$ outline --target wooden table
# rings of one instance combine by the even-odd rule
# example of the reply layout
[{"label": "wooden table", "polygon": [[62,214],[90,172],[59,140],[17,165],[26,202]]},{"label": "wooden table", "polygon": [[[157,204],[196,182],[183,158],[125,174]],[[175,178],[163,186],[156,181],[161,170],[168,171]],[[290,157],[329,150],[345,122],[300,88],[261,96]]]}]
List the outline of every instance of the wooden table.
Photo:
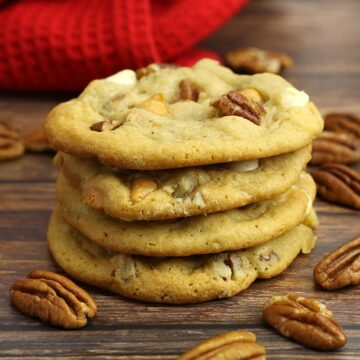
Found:
[{"label": "wooden table", "polygon": [[[311,255],[299,257],[284,274],[268,281],[258,281],[249,289],[230,299],[188,306],[169,306],[139,303],[86,286],[98,303],[98,315],[84,329],[73,331],[59,330],[22,315],[9,305],[8,290],[13,281],[24,276],[33,269],[39,268],[59,271],[48,252],[46,242],[46,229],[50,212],[54,205],[54,182],[56,175],[49,155],[27,155],[21,159],[0,165],[0,331],[0,356],[13,359],[34,358],[171,359],[201,340],[234,329],[249,330],[255,332],[259,342],[266,346],[269,359],[360,359],[360,286],[332,292],[323,291],[315,287],[312,278],[313,266],[330,250],[360,233],[359,212],[317,201],[316,206],[321,223],[317,231],[319,244]],[[302,0],[256,0],[202,45],[222,53],[232,48],[250,45],[287,52],[295,58],[296,66],[285,74],[297,87],[305,89],[323,112],[334,110],[360,111],[360,31],[359,24],[360,2],[356,0]],[[328,353],[312,351],[282,337],[261,322],[261,307],[270,295],[283,294],[293,292],[321,299],[334,312],[335,318],[343,326],[348,337],[348,343],[342,351]],[[2,94],[0,98],[0,118],[17,124],[25,130],[39,125],[50,108],[68,97],[20,96]]]}]

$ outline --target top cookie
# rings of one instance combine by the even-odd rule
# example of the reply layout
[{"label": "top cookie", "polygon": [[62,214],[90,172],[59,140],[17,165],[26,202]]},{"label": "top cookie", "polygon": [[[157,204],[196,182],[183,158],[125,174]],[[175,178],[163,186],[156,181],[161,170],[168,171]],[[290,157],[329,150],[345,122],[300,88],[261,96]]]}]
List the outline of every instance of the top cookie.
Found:
[{"label": "top cookie", "polygon": [[164,169],[243,160],[273,156],[297,150],[307,145],[322,130],[323,121],[318,111],[306,94],[295,89],[284,79],[274,74],[239,75],[211,60],[206,59],[200,61],[192,67],[164,68],[153,64],[136,75],[132,70],[124,70],[106,79],[93,81],[78,98],[59,105],[50,112],[45,126],[48,138],[57,149],[81,157],[96,157],[106,164],[115,167],[145,170]]}]

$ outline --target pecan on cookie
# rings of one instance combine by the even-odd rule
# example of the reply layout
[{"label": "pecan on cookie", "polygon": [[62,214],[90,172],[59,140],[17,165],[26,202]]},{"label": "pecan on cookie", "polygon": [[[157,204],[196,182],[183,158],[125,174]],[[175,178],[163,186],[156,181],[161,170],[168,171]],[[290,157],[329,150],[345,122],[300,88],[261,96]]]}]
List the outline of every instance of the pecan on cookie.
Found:
[{"label": "pecan on cookie", "polygon": [[232,115],[239,116],[245,118],[255,124],[260,125],[261,120],[261,116],[266,114],[266,110],[264,108],[259,102],[255,101],[248,97],[244,95],[239,91],[231,91],[226,94],[221,96],[218,100],[214,101],[211,105],[218,109],[219,114],[223,116]]}]

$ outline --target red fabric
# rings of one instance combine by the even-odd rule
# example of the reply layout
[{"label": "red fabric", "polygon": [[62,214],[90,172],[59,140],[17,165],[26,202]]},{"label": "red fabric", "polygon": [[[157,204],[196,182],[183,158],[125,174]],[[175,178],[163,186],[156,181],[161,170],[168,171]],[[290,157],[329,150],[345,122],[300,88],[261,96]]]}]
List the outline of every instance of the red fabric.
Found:
[{"label": "red fabric", "polygon": [[178,64],[190,65],[200,58],[206,56],[216,58],[216,55],[205,51],[191,50],[194,45],[219,26],[245,4],[247,0],[64,0],[18,0],[7,3],[0,8],[0,89],[13,90],[80,90],[92,79],[106,76],[125,68],[136,68],[152,62],[168,62],[173,61]]}]

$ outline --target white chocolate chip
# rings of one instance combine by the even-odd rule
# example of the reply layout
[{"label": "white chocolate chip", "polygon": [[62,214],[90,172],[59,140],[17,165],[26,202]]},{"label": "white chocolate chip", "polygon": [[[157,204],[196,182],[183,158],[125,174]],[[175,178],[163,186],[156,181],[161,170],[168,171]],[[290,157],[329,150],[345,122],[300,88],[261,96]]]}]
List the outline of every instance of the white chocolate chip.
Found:
[{"label": "white chocolate chip", "polygon": [[281,96],[281,105],[286,108],[293,107],[302,107],[306,105],[309,101],[309,97],[304,91],[300,91],[292,87],[287,87],[283,92]]},{"label": "white chocolate chip", "polygon": [[259,160],[257,159],[253,159],[251,160],[247,160],[243,161],[233,162],[225,164],[225,167],[230,170],[232,170],[238,172],[246,172],[250,171],[255,170],[259,167]]},{"label": "white chocolate chip", "polygon": [[308,200],[308,202],[306,208],[305,214],[307,217],[310,213],[312,208],[312,199],[308,193],[307,191],[303,190],[307,196]]},{"label": "white chocolate chip", "polygon": [[106,78],[105,80],[111,82],[121,85],[134,85],[137,81],[136,73],[132,70],[126,69]]},{"label": "white chocolate chip", "polygon": [[201,194],[198,190],[194,195],[193,202],[195,204],[199,206],[204,206],[205,204],[205,203]]}]

